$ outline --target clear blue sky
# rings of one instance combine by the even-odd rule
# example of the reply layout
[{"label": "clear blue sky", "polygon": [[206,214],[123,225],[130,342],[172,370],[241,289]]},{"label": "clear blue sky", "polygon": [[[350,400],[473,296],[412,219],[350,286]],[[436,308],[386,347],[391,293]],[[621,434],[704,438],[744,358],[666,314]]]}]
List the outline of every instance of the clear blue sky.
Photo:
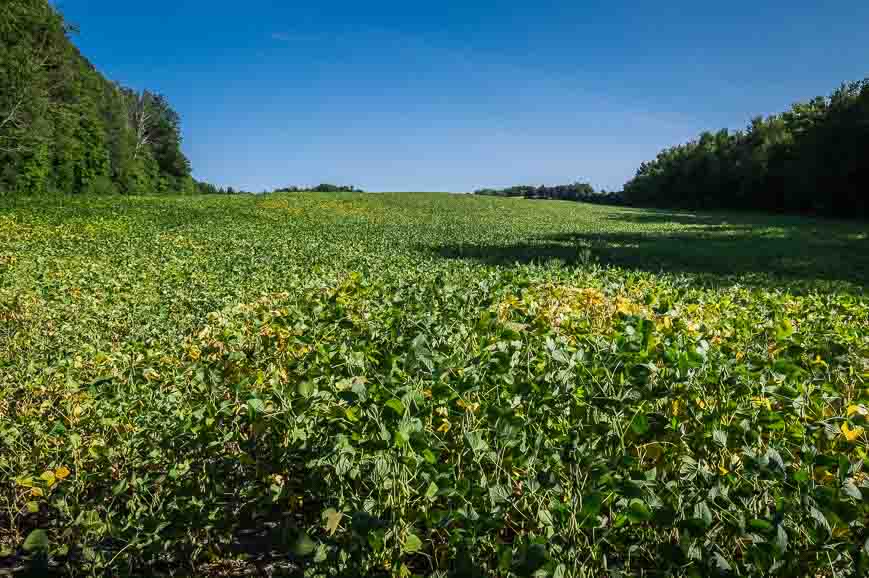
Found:
[{"label": "clear blue sky", "polygon": [[146,87],[165,94],[182,116],[186,150],[198,179],[251,190],[323,182],[354,184],[370,190],[470,190],[483,186],[565,183],[579,178],[610,189],[619,188],[642,161],[653,157],[659,148],[686,140],[705,129],[742,128],[754,114],[781,111],[795,101],[828,93],[841,82],[869,76],[869,3],[864,0],[734,0],[727,2],[612,0],[587,1],[375,0],[290,1],[152,0],[146,3],[111,0],[55,0],[67,19],[81,28],[75,40],[89,59],[109,77],[135,88]]}]

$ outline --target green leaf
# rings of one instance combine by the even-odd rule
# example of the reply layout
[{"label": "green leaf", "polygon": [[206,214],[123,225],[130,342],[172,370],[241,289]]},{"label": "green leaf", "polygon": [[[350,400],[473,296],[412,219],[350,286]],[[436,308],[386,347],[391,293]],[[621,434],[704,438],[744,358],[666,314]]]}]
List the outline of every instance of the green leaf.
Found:
[{"label": "green leaf", "polygon": [[439,489],[436,483],[430,481],[430,483],[426,490],[425,495],[429,500],[433,500],[436,496]]},{"label": "green leaf", "polygon": [[549,511],[545,508],[541,508],[538,512],[538,521],[544,526],[550,527],[554,525],[553,517]]},{"label": "green leaf", "polygon": [[412,553],[416,552],[420,550],[422,546],[422,542],[420,538],[416,535],[410,532],[405,539],[403,548],[406,553]]},{"label": "green leaf", "polygon": [[257,398],[250,398],[247,402],[247,404],[253,413],[261,413],[265,411],[265,403],[261,400]]},{"label": "green leaf", "polygon": [[490,499],[493,504],[501,503],[507,500],[509,496],[509,490],[502,485],[498,484],[492,484],[488,489]]},{"label": "green leaf", "polygon": [[638,435],[643,435],[649,431],[649,426],[648,419],[646,415],[642,413],[638,413],[633,419],[631,423],[631,428],[634,433]]},{"label": "green leaf", "polygon": [[395,431],[394,436],[394,442],[397,447],[401,447],[405,445],[409,442],[410,438],[408,433],[404,429],[400,429]]},{"label": "green leaf", "polygon": [[35,529],[28,535],[23,544],[23,548],[26,552],[37,553],[47,553],[50,547],[50,543],[47,533],[41,529]]},{"label": "green leaf", "polygon": [[695,517],[696,517],[702,520],[705,527],[708,528],[712,525],[712,514],[706,502],[699,502],[695,507]]},{"label": "green leaf", "polygon": [[480,431],[473,431],[465,434],[465,439],[469,447],[476,453],[487,451],[489,446],[485,440],[484,440]]},{"label": "green leaf", "polygon": [[405,406],[398,398],[394,398],[389,400],[384,404],[386,407],[391,409],[400,416],[404,415],[405,411]]},{"label": "green leaf", "polygon": [[821,528],[825,529],[829,536],[832,532],[831,527],[825,515],[821,511],[814,507],[810,507],[809,511],[810,515],[817,523]]},{"label": "green leaf", "polygon": [[297,393],[303,397],[307,398],[312,396],[314,392],[315,388],[314,384],[309,381],[300,382],[297,386]]},{"label": "green leaf", "polygon": [[376,530],[368,533],[367,538],[368,543],[372,550],[376,553],[383,551],[385,545],[384,536],[384,530]]},{"label": "green leaf", "polygon": [[627,516],[632,523],[642,523],[651,520],[653,516],[652,511],[646,503],[638,499],[632,499],[628,507]]},{"label": "green leaf", "polygon": [[759,519],[753,519],[748,522],[748,527],[753,530],[764,533],[772,531],[773,528],[773,524],[765,520]]},{"label": "green leaf", "polygon": [[579,520],[582,525],[596,525],[598,522],[597,516],[599,515],[602,505],[603,497],[601,493],[595,493],[583,498],[582,503],[582,507],[579,516]]}]

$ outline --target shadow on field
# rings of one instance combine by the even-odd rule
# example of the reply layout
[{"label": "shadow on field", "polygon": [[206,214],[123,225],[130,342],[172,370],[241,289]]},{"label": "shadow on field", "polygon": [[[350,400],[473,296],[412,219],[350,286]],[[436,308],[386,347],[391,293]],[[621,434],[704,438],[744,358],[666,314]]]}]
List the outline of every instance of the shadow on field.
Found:
[{"label": "shadow on field", "polygon": [[517,263],[539,262],[556,259],[568,264],[581,264],[589,261],[643,271],[698,274],[722,278],[740,277],[740,281],[748,284],[782,288],[796,286],[798,282],[843,281],[862,287],[869,287],[869,228],[858,224],[815,220],[796,217],[713,215],[696,215],[682,212],[626,210],[604,219],[601,233],[581,231],[537,236],[516,244],[445,244],[431,248],[439,257],[473,259],[487,264],[507,266]]}]

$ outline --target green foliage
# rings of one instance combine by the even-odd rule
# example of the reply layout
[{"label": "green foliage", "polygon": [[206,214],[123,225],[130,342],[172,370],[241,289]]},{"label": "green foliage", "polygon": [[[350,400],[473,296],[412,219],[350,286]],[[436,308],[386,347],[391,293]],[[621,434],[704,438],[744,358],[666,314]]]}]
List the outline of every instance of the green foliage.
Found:
[{"label": "green foliage", "polygon": [[818,97],[809,102],[796,104],[786,113],[755,119],[745,131],[705,133],[697,140],[662,151],[655,160],[642,165],[624,190],[625,200],[632,205],[661,207],[750,209],[788,213],[804,213],[851,218],[869,218],[869,169],[866,160],[869,156],[869,79],[844,85],[827,98]]},{"label": "green foliage", "polygon": [[591,184],[578,182],[569,185],[547,186],[515,186],[503,189],[479,189],[473,194],[482,195],[508,197],[519,197],[539,199],[549,199],[579,201],[589,203],[617,205],[621,203],[621,197],[616,193],[596,192]]},{"label": "green foliage", "polygon": [[[860,575],[867,567],[869,315],[864,227],[778,217],[747,223],[729,215],[685,215],[586,205],[460,195],[311,193],[307,195],[38,198],[0,205],[0,549],[12,567],[45,561],[81,575],[111,575],[220,574],[223,562],[253,576],[262,560],[280,561],[298,575],[488,576],[715,575],[789,576]],[[716,243],[726,220],[756,248],[772,243],[782,260],[732,261],[738,238]],[[577,243],[545,241],[583,236],[614,240],[615,248],[641,254],[614,267],[605,246],[588,246],[592,256],[579,259]],[[699,235],[680,246],[711,251],[694,262],[655,247],[680,235]],[[838,254],[850,255],[851,268],[828,269]]]},{"label": "green foliage", "polygon": [[[107,80],[80,54],[67,37],[68,29],[59,13],[45,0],[9,0],[0,15],[0,167],[0,194],[29,195],[53,192],[76,194],[117,191],[134,194],[194,191],[190,178],[190,167],[180,148],[180,119],[162,96],[146,92],[140,96]],[[136,116],[144,110],[146,121],[140,135]],[[146,104],[144,109],[135,107],[143,99]]]},{"label": "green foliage", "polygon": [[289,186],[281,187],[272,192],[278,193],[281,192],[303,192],[307,191],[320,192],[363,192],[362,190],[350,185],[338,185],[324,183],[310,187]]}]

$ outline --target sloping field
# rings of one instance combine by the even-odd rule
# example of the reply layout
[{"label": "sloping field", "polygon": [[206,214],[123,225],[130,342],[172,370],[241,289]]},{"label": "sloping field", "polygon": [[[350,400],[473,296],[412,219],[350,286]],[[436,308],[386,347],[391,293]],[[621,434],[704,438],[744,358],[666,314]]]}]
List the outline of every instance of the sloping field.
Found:
[{"label": "sloping field", "polygon": [[0,568],[30,567],[82,574],[252,573],[255,566],[284,574],[494,576],[708,575],[855,576],[869,569],[868,390],[869,386],[869,234],[865,225],[775,217],[645,211],[569,203],[432,194],[304,194],[268,196],[56,199],[0,205]]}]

